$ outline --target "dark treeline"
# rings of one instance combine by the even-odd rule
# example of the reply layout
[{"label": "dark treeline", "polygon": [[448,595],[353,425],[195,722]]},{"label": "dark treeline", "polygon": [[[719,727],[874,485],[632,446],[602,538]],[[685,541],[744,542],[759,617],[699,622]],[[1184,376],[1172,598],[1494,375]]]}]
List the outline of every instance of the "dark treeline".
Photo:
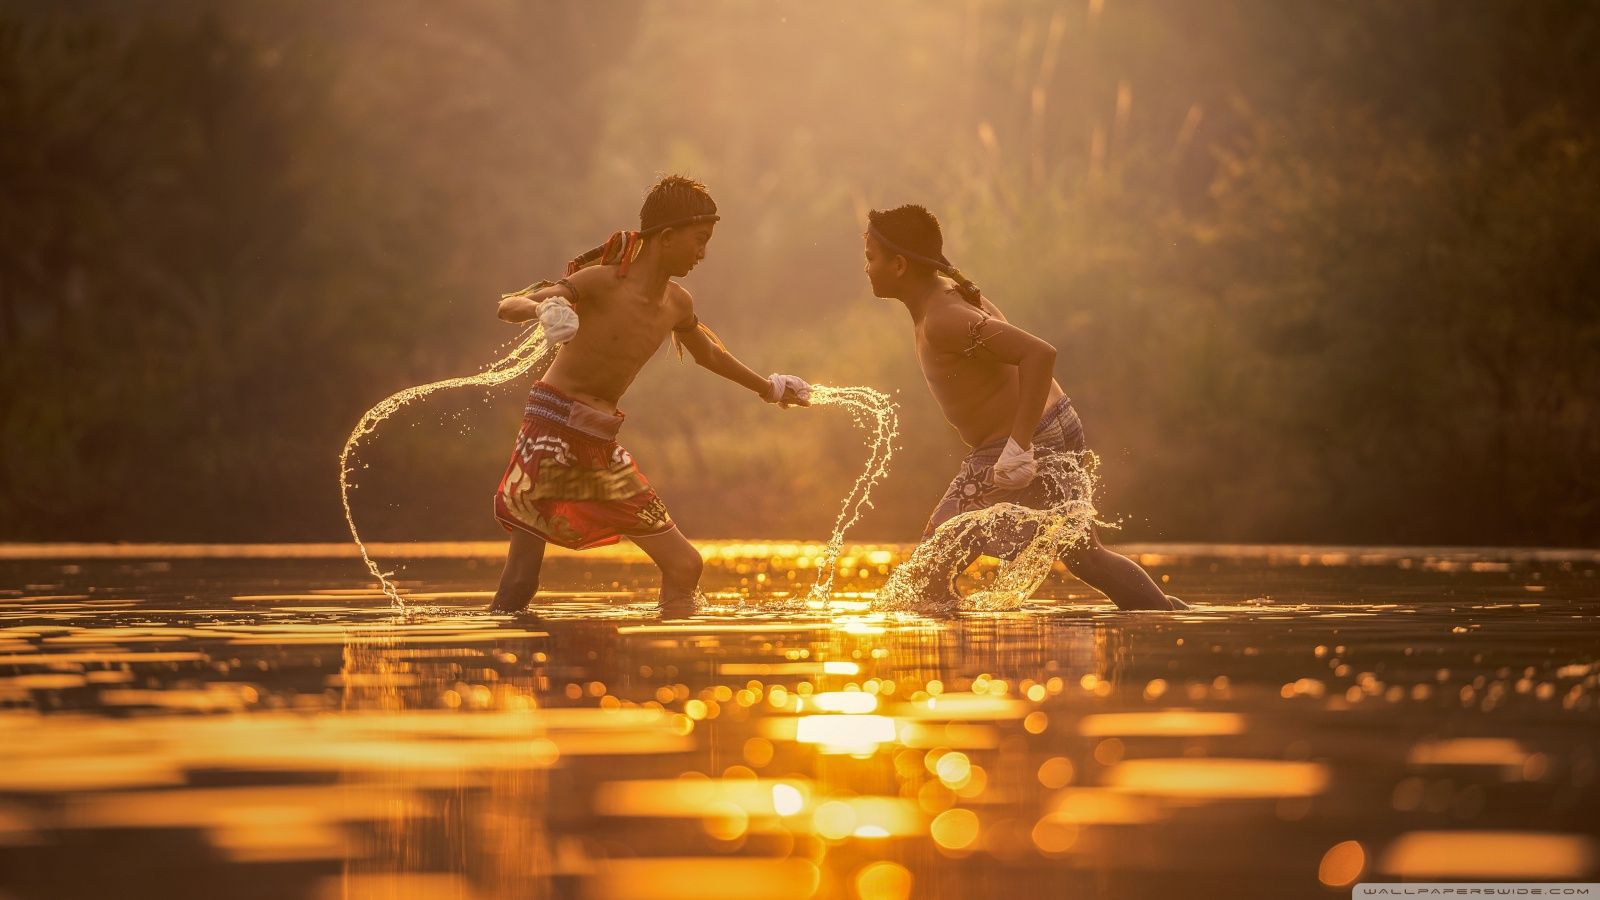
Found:
[{"label": "dark treeline", "polygon": [[[541,3],[86,2],[0,3],[0,539],[274,540],[339,538],[336,453],[365,407],[400,387],[481,368],[514,333],[491,314],[497,294],[544,276],[634,216],[641,193],[659,172],[685,171],[709,182],[725,216],[706,263],[688,279],[701,315],[754,367],[898,392],[906,433],[862,538],[912,539],[961,451],[919,382],[903,311],[867,297],[859,234],[867,208],[923,201],[946,221],[947,253],[1017,320],[1058,345],[1060,375],[1103,459],[1104,507],[1127,539],[1572,544],[1600,541],[1600,53],[1600,6],[1556,0],[1357,2],[1075,0],[1069,2]],[[779,412],[664,352],[629,394],[626,439],[691,536],[822,537],[865,451],[840,412]],[[438,398],[399,416],[365,451],[357,511],[374,537],[492,537],[487,501],[508,451],[525,386]]]}]

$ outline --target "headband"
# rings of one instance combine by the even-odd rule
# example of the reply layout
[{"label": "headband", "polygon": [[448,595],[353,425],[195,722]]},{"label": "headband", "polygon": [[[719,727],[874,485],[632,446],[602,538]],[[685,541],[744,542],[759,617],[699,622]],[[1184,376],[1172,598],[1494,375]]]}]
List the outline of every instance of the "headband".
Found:
[{"label": "headband", "polygon": [[977,303],[980,292],[978,286],[965,276],[942,254],[936,258],[928,257],[908,250],[887,238],[873,225],[869,223],[868,233],[888,250],[897,255],[903,256],[909,260],[928,266],[956,281],[959,290],[969,302]]},{"label": "headband", "polygon": [[713,213],[691,216],[655,225],[642,229],[638,234],[649,235],[670,228],[680,227],[707,222],[715,222],[720,220],[720,215]]}]

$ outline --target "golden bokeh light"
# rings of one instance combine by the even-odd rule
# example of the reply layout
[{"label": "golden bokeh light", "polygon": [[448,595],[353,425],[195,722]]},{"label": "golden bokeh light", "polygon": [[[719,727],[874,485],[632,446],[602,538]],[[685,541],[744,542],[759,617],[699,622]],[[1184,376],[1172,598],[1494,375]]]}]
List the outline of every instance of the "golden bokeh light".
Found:
[{"label": "golden bokeh light", "polygon": [[1246,723],[1243,716],[1232,713],[1199,712],[1188,710],[1165,710],[1158,712],[1108,713],[1087,715],[1080,720],[1078,730],[1081,735],[1092,737],[1131,736],[1225,736],[1245,733]]},{"label": "golden bokeh light", "polygon": [[1145,759],[1122,762],[1108,772],[1107,785],[1114,790],[1162,796],[1218,799],[1239,798],[1311,797],[1324,793],[1330,780],[1327,767],[1321,763],[1268,760],[1211,758],[1207,759]]},{"label": "golden bokeh light", "polygon": [[1079,827],[1077,823],[1055,816],[1045,816],[1036,823],[1031,833],[1032,841],[1041,853],[1048,855],[1059,855],[1070,851],[1078,839]]},{"label": "golden bokeh light", "polygon": [[791,816],[800,813],[805,807],[805,795],[794,785],[779,783],[772,786],[772,806],[775,813],[780,816]]},{"label": "golden bokeh light", "polygon": [[1047,788],[1054,789],[1062,788],[1071,783],[1074,775],[1074,767],[1070,760],[1057,756],[1045,760],[1040,766],[1037,772],[1037,778],[1041,785]]},{"label": "golden bokeh light", "polygon": [[824,692],[815,694],[808,700],[808,705],[820,711],[851,714],[862,714],[874,712],[878,707],[878,696],[862,692],[848,691]]},{"label": "golden bokeh light", "polygon": [[886,717],[868,714],[854,715],[823,714],[800,717],[797,725],[794,739],[800,743],[816,745],[821,753],[856,754],[873,752],[881,744],[895,741],[896,735],[894,720]]},{"label": "golden bokeh light", "polygon": [[838,800],[829,800],[818,805],[812,815],[812,825],[817,835],[830,840],[840,840],[852,834],[858,825],[858,819],[855,808],[849,803]]},{"label": "golden bokeh light", "polygon": [[954,787],[965,783],[971,776],[971,766],[969,758],[965,754],[958,751],[952,751],[940,755],[934,766],[934,771],[938,778],[947,786]]},{"label": "golden bokeh light", "polygon": [[1126,749],[1123,741],[1115,737],[1109,737],[1098,742],[1095,746],[1093,756],[1096,762],[1103,766],[1115,766],[1123,759]]},{"label": "golden bokeh light", "polygon": [[750,826],[750,816],[742,807],[729,802],[724,801],[711,803],[703,809],[701,822],[702,826],[708,835],[720,841],[734,841],[744,836]]},{"label": "golden bokeh light", "polygon": [[772,761],[775,751],[774,745],[763,737],[753,737],[746,740],[742,749],[743,756],[747,763],[756,768],[763,768]]},{"label": "golden bokeh light", "polygon": [[909,900],[914,882],[912,873],[904,866],[891,861],[878,861],[864,866],[855,877],[855,892],[859,900]]},{"label": "golden bokeh light", "polygon": [[1348,840],[1334,845],[1325,852],[1319,865],[1318,874],[1319,881],[1324,885],[1335,888],[1344,888],[1354,883],[1366,869],[1366,851],[1360,842]]},{"label": "golden bokeh light", "polygon": [[930,835],[940,848],[959,851],[968,849],[974,845],[979,835],[979,821],[977,815],[970,810],[962,808],[951,808],[935,817],[930,825]]},{"label": "golden bokeh light", "polygon": [[1413,879],[1528,880],[1564,881],[1580,879],[1590,874],[1598,859],[1594,839],[1583,835],[1539,832],[1481,830],[1477,831],[1419,831],[1402,834],[1383,851],[1379,868],[1384,874]]}]

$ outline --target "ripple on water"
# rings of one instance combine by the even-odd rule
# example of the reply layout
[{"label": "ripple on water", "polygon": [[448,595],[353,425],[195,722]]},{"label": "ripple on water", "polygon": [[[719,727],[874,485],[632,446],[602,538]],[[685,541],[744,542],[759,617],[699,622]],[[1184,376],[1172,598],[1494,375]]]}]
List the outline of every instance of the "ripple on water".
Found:
[{"label": "ripple on water", "polygon": [[730,541],[707,552],[708,607],[690,619],[655,619],[652,570],[629,553],[550,557],[550,597],[521,618],[483,615],[493,572],[471,555],[410,559],[402,581],[414,608],[399,618],[338,559],[173,559],[166,567],[84,558],[69,572],[7,561],[17,587],[0,604],[0,893],[41,894],[11,872],[50,872],[59,893],[113,895],[126,872],[80,865],[85,847],[105,859],[193,860],[184,878],[211,891],[297,896],[550,894],[557,881],[586,896],[912,896],[930,890],[957,897],[1026,890],[1152,896],[1190,889],[1201,872],[1265,895],[1315,897],[1364,877],[1595,879],[1600,670],[1590,626],[1600,603],[1594,572],[1531,556],[1479,560],[1441,552],[1153,550],[1142,559],[1200,608],[1180,616],[1119,613],[1055,572],[1024,609],[941,620],[869,613],[871,595],[906,548],[842,547],[831,600],[797,604],[823,546]]}]

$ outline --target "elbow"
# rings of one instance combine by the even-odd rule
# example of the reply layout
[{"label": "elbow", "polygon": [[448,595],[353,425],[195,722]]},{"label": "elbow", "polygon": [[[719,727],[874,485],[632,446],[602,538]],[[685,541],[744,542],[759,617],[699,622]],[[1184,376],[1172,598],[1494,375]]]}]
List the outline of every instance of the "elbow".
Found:
[{"label": "elbow", "polygon": [[497,316],[501,321],[510,322],[515,322],[514,313],[514,299],[507,299],[500,301],[497,308]]},{"label": "elbow", "polygon": [[1020,374],[1025,378],[1041,378],[1048,379],[1053,372],[1057,356],[1057,350],[1051,345],[1041,341],[1026,352],[1017,364]]}]

